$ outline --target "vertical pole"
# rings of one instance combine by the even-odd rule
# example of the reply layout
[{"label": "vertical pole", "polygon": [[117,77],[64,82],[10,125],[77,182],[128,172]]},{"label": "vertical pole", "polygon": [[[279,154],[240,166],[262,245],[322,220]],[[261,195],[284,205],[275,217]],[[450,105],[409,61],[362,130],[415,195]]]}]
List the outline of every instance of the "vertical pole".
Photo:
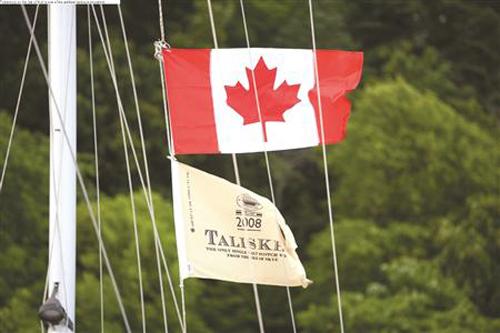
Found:
[{"label": "vertical pole", "polygon": [[[50,221],[49,242],[49,296],[57,282],[59,287],[56,295],[71,320],[75,323],[75,275],[76,253],[76,169],[70,154],[71,149],[76,155],[76,4],[49,4],[48,9],[48,34],[49,76],[54,96],[53,100],[50,96],[49,106],[51,117],[50,140],[50,210],[49,217]],[[48,332],[70,332],[69,328],[62,326],[56,326]],[[69,144],[64,140],[63,125],[69,138]],[[62,115],[63,120],[62,124],[56,110],[56,103]]]}]

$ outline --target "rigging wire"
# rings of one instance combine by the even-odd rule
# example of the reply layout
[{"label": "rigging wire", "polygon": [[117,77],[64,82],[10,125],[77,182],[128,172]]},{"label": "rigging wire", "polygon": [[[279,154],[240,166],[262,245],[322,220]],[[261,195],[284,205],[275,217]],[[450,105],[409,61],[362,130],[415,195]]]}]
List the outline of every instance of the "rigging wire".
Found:
[{"label": "rigging wire", "polygon": [[158,0],[159,21],[160,27],[160,32],[161,40],[154,42],[155,51],[154,56],[158,60],[159,64],[160,74],[162,89],[162,98],[165,123],[166,136],[169,156],[173,159],[175,159],[172,143],[170,124],[169,110],[166,92],[166,84],[164,76],[164,72],[163,59],[162,53],[164,49],[168,49],[170,46],[165,39],[165,33],[163,12],[162,5],[162,0]]},{"label": "rigging wire", "polygon": [[[103,47],[104,54],[108,65],[108,67],[119,106],[118,110],[122,115],[128,140],[132,153],[139,177],[140,182],[143,190],[144,197],[145,197],[151,219],[153,219],[154,212],[149,199],[144,179],[135,149],[127,119],[123,109],[121,98],[119,91],[116,77],[111,69],[113,65],[111,60],[108,54],[100,24],[94,6],[92,6],[93,13],[96,24]],[[161,243],[156,225],[152,225],[156,230],[155,232],[157,237],[156,240],[160,246],[159,248],[163,266],[165,270],[170,289],[172,294],[176,313],[180,322],[182,322],[180,312],[169,269],[168,268],[167,262]]]},{"label": "rigging wire", "polygon": [[164,21],[162,4],[162,0],[158,0],[159,19],[160,31],[161,41],[165,41],[165,32]]},{"label": "rigging wire", "polygon": [[[264,143],[264,153],[266,168],[272,202],[275,206],[276,203],[270,163],[267,150]],[[245,36],[246,44],[249,52],[250,60],[251,61],[251,57],[250,42],[245,10],[243,0],[240,0],[240,5],[242,17]],[[259,123],[263,124],[262,117],[261,108],[256,85],[255,73],[253,69],[251,71],[253,88],[256,102],[259,119]],[[295,333],[297,332],[294,314],[293,308],[292,295],[291,297],[290,287],[286,286],[287,297],[291,319],[293,331]]]},{"label": "rigging wire", "polygon": [[[172,138],[171,137],[170,121],[168,112],[166,90],[166,83],[164,77],[164,73],[163,62],[161,56],[161,50],[165,47],[164,43],[160,41],[155,43],[156,53],[159,64],[162,92],[163,108],[165,121],[167,142],[169,155],[171,159],[175,160],[175,156],[173,154]],[[184,286],[182,280],[180,281],[181,301],[182,319],[181,328],[183,333],[187,332],[186,312],[185,305],[185,301]],[[173,286],[171,281],[169,279],[170,287],[173,294]]]},{"label": "rigging wire", "polygon": [[[33,42],[33,38],[30,37],[26,54],[24,62],[22,75],[15,108],[14,114],[6,150],[0,178],[0,193],[1,193],[3,186],[10,156],[10,153],[12,145],[18,117],[20,108],[20,104],[22,99],[27,71],[31,54],[32,46]],[[35,33],[38,17],[39,6],[37,4],[33,20],[33,34]]]},{"label": "rigging wire", "polygon": [[[0,193],[1,193],[3,186],[10,155],[10,153],[18,117],[22,95],[24,90],[25,80],[27,73],[28,66],[31,53],[33,39],[30,38],[25,58],[21,80],[20,87],[18,93],[14,114],[9,137],[6,151],[3,164],[2,171],[0,178]],[[38,16],[39,5],[37,5],[34,18],[33,25],[33,29],[35,29]]]},{"label": "rigging wire", "polygon": [[[162,91],[162,101],[164,114],[167,142],[169,157],[171,160],[176,161],[176,159],[173,153],[172,136],[171,138],[170,119],[167,106],[166,85],[166,81],[164,77],[164,71],[162,53],[162,49],[168,48],[168,44],[164,41],[157,41],[154,43],[155,47],[155,56],[159,63],[160,74]],[[186,333],[187,331],[186,309],[185,298],[185,289],[184,284],[182,279],[180,279],[179,287],[181,294],[181,301],[182,321],[181,325],[182,333]]]},{"label": "rigging wire", "polygon": [[[88,40],[89,48],[90,79],[91,85],[91,94],[92,116],[93,131],[95,171],[96,183],[96,210],[98,226],[98,231],[101,238],[102,238],[101,220],[100,197],[99,165],[98,152],[97,130],[96,113],[95,90],[94,81],[93,58],[92,32],[91,27],[90,5],[87,5]],[[100,317],[101,333],[104,332],[104,299],[103,276],[102,254],[102,250],[99,246],[99,283],[100,305]]]},{"label": "rigging wire", "polygon": [[[255,302],[260,332],[263,333],[265,332],[263,318],[262,314],[259,294],[257,284],[253,283],[252,286]],[[214,45],[215,48],[218,49],[218,41],[216,32],[213,12],[212,7],[211,0],[207,0],[208,10],[211,28]],[[241,184],[240,180],[238,164],[236,155],[234,152],[232,155],[232,161],[237,185],[240,186]]]},{"label": "rigging wire", "polygon": [[168,111],[166,91],[166,84],[164,76],[164,72],[163,61],[161,51],[165,46],[160,42],[156,42],[155,45],[157,58],[159,62],[160,76],[161,80],[162,92],[162,100],[166,130],[167,144],[168,148],[169,156],[174,159],[172,142],[170,124],[170,119]]},{"label": "rigging wire", "polygon": [[212,7],[211,0],[207,0],[208,9],[210,22],[211,30],[213,39],[214,47],[214,48],[218,49],[219,48],[218,43],[217,33],[216,32],[214,18]]},{"label": "rigging wire", "polygon": [[314,59],[314,67],[316,84],[317,100],[319,107],[319,116],[321,132],[322,148],[322,155],[324,172],[326,191],[328,210],[331,243],[332,247],[332,252],[334,273],[335,283],[339,313],[339,318],[341,333],[344,333],[344,327],[341,300],[341,294],[338,269],[334,230],[333,219],[333,211],[331,199],[329,175],[327,161],[327,154],[326,149],[322,107],[317,59],[315,29],[314,22],[312,1],[308,0],[309,7],[309,11],[311,31],[311,35]]},{"label": "rigging wire", "polygon": [[[119,113],[122,138],[126,167],[129,191],[130,201],[132,212],[132,216],[134,236],[136,255],[136,260],[138,272],[138,276],[140,300],[142,327],[143,333],[146,333],[146,317],[144,299],[144,291],[142,277],[142,270],[140,254],[140,244],[137,219],[137,215],[134,195],[128,148],[123,122],[123,117],[122,113]],[[100,5],[101,13],[109,55],[111,60],[113,59],[112,49],[107,27],[106,18],[103,5]],[[114,65],[112,67],[113,76],[116,76]]]},{"label": "rigging wire", "polygon": [[182,333],[187,333],[187,329],[186,310],[185,291],[183,281],[182,279],[180,284],[181,294],[181,299],[183,324],[182,329]]},{"label": "rigging wire", "polygon": [[[78,182],[81,188],[88,212],[91,219],[94,230],[99,242],[99,246],[102,248],[103,258],[111,280],[113,288],[119,307],[123,322],[127,332],[131,333],[131,330],[125,310],[122,298],[118,288],[114,274],[103,241],[98,232],[98,226],[96,220],[90,201],[87,189],[83,180],[83,177],[77,162],[75,153],[71,148],[70,151],[71,158],[75,166]],[[33,33],[31,21],[28,16],[25,5],[21,5],[24,17],[34,43],[35,50],[42,70],[43,75],[48,86],[51,97],[54,98],[54,94],[43,56],[42,54],[36,37]],[[62,126],[62,131],[65,142],[69,146],[70,141],[65,126]],[[55,104],[56,113],[60,121],[64,124],[61,112],[57,103]]]},{"label": "rigging wire", "polygon": [[[138,99],[135,77],[133,69],[126,31],[122,13],[121,6],[117,5],[122,33],[123,40],[125,47],[130,76],[137,119],[138,123],[140,138],[146,180],[146,184],[150,202],[154,212],[154,204],[152,196],[152,191],[149,172],[149,168],[147,156],[146,147],[140,109]],[[165,332],[168,332],[168,328],[166,306],[164,291],[163,281],[159,250],[159,245],[157,241],[156,228],[153,228],[155,250],[159,280],[162,309],[163,319]],[[153,213],[152,218],[152,223],[156,225],[155,215]]]},{"label": "rigging wire", "polygon": [[[162,93],[162,103],[164,116],[166,135],[169,156],[172,160],[176,160],[173,154],[173,148],[171,135],[170,122],[167,103],[166,88],[166,84],[164,76],[164,72],[162,50],[169,47],[165,39],[165,33],[163,13],[162,4],[161,0],[158,0],[159,21],[160,29],[160,40],[154,43],[155,49],[155,58],[157,58],[159,65]],[[183,281],[179,276],[180,280],[179,286],[181,295],[181,309],[182,313],[181,326],[182,333],[186,333],[187,331],[186,309],[185,290]],[[171,281],[169,279],[170,288],[173,288]],[[174,293],[173,289],[171,293]]]}]

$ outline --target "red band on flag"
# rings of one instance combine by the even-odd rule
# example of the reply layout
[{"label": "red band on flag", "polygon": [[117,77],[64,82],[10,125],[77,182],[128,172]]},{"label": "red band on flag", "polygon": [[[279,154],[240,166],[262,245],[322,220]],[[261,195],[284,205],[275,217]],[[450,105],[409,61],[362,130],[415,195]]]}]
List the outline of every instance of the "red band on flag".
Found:
[{"label": "red band on flag", "polygon": [[[325,140],[325,144],[332,144],[341,141],[345,136],[348,119],[349,119],[351,103],[345,95],[356,87],[360,81],[362,70],[363,56],[363,52],[352,52],[329,50],[317,50],[317,56],[318,76],[319,76],[321,100]],[[308,92],[310,101],[314,107],[316,116],[318,133],[321,142],[323,142],[321,135],[320,112],[318,105],[317,91],[316,86]]]},{"label": "red band on flag", "polygon": [[212,95],[210,80],[210,49],[165,49],[163,53],[164,65],[168,96],[168,100],[175,101],[176,109],[190,112],[170,112],[171,127],[175,154],[219,153],[213,108]]}]

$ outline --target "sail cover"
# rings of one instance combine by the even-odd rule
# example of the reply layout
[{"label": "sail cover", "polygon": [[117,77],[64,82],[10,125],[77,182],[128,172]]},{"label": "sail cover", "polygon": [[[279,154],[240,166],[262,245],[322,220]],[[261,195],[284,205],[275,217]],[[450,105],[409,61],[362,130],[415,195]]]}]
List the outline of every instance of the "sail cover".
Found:
[{"label": "sail cover", "polygon": [[[350,102],[345,95],[356,87],[361,79],[363,53],[331,50],[318,50],[316,54],[322,108],[319,108],[313,51],[301,49],[242,48],[238,49],[165,49],[163,55],[173,141],[174,154],[198,154],[237,153],[294,149],[339,142],[344,138],[350,111]],[[323,121],[324,141],[321,132],[321,116]]]},{"label": "sail cover", "polygon": [[306,274],[296,252],[297,245],[293,235],[280,212],[269,200],[242,187],[215,176],[176,161],[172,159],[172,177],[175,227],[181,280],[191,277],[214,279],[243,283],[251,283],[284,286],[307,286],[311,281],[306,278]]}]

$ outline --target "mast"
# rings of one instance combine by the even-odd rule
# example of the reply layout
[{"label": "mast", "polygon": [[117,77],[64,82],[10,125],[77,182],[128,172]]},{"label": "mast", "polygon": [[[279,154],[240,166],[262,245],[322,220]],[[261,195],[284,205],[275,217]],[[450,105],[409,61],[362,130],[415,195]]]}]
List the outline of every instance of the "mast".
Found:
[{"label": "mast", "polygon": [[[60,324],[49,328],[49,332],[71,332],[69,321],[75,322],[75,282],[76,248],[76,169],[70,151],[76,152],[76,4],[49,4],[48,9],[48,37],[49,75],[53,96],[49,93],[49,105],[51,121],[50,136],[50,175],[49,252],[49,275],[48,279],[49,295],[53,295],[61,304],[69,320],[63,320]],[[65,140],[62,128],[64,125],[70,144]],[[64,122],[61,122],[57,113],[56,102]]]}]

